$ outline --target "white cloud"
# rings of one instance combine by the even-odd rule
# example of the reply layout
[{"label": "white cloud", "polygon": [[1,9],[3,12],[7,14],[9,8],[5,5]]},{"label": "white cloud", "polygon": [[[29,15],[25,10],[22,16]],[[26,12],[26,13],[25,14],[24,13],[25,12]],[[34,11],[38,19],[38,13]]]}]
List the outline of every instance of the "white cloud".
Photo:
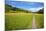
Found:
[{"label": "white cloud", "polygon": [[27,10],[29,10],[33,12],[35,12],[43,8],[44,7],[41,7],[37,8],[31,8]]}]

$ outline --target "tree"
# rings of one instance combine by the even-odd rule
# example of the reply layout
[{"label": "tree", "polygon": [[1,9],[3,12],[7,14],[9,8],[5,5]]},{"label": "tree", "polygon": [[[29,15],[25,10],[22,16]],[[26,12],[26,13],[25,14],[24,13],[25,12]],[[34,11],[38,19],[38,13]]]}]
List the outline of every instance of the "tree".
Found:
[{"label": "tree", "polygon": [[11,10],[12,6],[7,4],[5,4],[5,12],[9,12]]},{"label": "tree", "polygon": [[44,12],[44,7],[42,10],[41,8],[38,12],[39,14],[43,14]]}]

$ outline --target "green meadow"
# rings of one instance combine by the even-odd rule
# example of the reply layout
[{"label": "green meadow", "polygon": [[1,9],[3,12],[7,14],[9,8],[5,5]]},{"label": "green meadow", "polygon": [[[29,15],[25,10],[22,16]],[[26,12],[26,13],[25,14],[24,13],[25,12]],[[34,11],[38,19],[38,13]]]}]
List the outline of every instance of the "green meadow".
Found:
[{"label": "green meadow", "polygon": [[44,26],[44,15],[42,14],[36,14],[35,16],[36,24],[37,28],[43,28]]},{"label": "green meadow", "polygon": [[13,28],[13,30],[18,29],[25,29],[29,28],[29,30],[32,26],[32,14],[28,13],[22,13],[24,14],[20,13],[19,14],[17,13],[11,13],[4,15],[7,17],[5,18],[6,24],[5,22],[6,26],[6,29],[12,30]]},{"label": "green meadow", "polygon": [[[7,31],[7,29],[9,30],[13,30],[26,29],[31,29],[32,27],[32,23],[33,17],[32,13],[6,13],[5,16],[5,26]],[[43,15],[41,14],[35,14],[34,17],[35,15],[36,24],[37,28],[43,28],[43,24],[45,23],[43,23],[44,19],[43,21]]]}]

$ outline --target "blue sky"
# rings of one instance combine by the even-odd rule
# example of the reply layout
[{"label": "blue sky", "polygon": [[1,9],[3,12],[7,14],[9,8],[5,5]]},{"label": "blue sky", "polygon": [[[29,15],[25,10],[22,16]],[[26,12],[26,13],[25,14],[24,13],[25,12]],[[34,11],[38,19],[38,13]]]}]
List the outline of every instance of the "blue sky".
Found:
[{"label": "blue sky", "polygon": [[36,12],[34,11],[38,11],[38,10],[43,8],[44,7],[44,3],[42,2],[34,2],[22,1],[14,1],[6,0],[6,2],[5,3],[13,6],[14,7],[25,9],[31,11]]}]

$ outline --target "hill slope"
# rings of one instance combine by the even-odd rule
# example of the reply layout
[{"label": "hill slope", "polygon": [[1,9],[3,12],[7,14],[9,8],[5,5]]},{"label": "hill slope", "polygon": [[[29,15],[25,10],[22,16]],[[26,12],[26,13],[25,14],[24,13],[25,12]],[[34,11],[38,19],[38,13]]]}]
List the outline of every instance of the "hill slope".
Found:
[{"label": "hill slope", "polygon": [[5,12],[11,12],[9,11],[16,12],[23,12],[30,13],[32,12],[24,9],[22,9],[15,7],[10,6],[12,5],[5,4]]}]

